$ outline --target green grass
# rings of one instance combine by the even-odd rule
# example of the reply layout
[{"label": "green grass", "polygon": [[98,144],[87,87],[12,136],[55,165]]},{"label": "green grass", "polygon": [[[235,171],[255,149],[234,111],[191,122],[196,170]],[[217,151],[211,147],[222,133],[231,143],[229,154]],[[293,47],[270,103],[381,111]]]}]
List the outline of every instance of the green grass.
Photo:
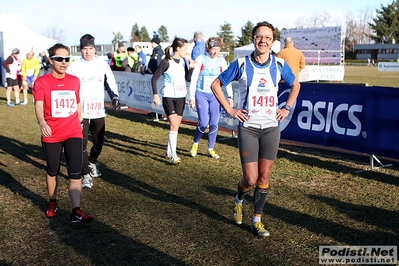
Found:
[{"label": "green grass", "polygon": [[[244,223],[238,227],[231,220],[233,197],[241,174],[236,139],[221,139],[230,136],[229,132],[220,131],[216,147],[221,159],[215,161],[206,155],[206,138],[200,142],[198,157],[189,157],[189,149],[194,132],[194,126],[184,124],[179,131],[178,150],[183,162],[177,166],[170,166],[164,157],[168,128],[168,122],[153,122],[140,114],[110,111],[106,119],[106,139],[104,149],[99,159],[99,167],[104,176],[94,179],[94,189],[83,191],[82,209],[95,217],[95,222],[85,225],[69,225],[70,203],[67,188],[66,167],[62,164],[58,199],[59,211],[56,217],[50,220],[44,216],[48,199],[45,184],[45,165],[41,148],[39,128],[35,120],[32,101],[26,106],[6,107],[5,88],[0,88],[0,120],[2,124],[0,140],[0,212],[1,218],[0,265],[290,265],[318,265],[318,245],[399,245],[399,176],[397,161],[382,160],[394,166],[355,174],[356,170],[368,168],[368,157],[340,151],[334,151],[282,142],[272,175],[271,188],[263,220],[271,234],[271,238],[258,238],[250,232],[250,220],[252,208],[252,192],[246,197]],[[363,78],[352,82],[362,83]]]}]

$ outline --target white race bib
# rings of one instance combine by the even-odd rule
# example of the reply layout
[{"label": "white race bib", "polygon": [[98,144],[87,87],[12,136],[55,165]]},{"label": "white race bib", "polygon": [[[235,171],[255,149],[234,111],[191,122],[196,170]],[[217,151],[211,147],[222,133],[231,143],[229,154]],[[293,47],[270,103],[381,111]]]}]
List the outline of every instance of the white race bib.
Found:
[{"label": "white race bib", "polygon": [[216,76],[204,76],[203,78],[204,82],[204,86],[203,88],[204,92],[211,92],[211,85],[213,81],[218,77]]},{"label": "white race bib", "polygon": [[97,98],[93,97],[94,98],[85,99],[83,105],[83,114],[86,116],[96,115],[96,116],[102,113],[104,108],[104,102],[102,98],[98,97]]},{"label": "white race bib", "polygon": [[61,90],[57,90],[59,91],[52,91],[51,94],[51,109],[52,117],[59,118],[68,117],[75,113],[77,109],[77,101],[75,91]]}]

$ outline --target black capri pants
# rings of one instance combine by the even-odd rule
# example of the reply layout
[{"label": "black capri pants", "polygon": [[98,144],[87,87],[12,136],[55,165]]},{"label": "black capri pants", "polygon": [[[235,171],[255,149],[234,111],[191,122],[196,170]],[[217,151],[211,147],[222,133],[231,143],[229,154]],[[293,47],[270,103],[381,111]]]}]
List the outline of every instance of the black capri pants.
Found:
[{"label": "black capri pants", "polygon": [[47,167],[47,174],[50,176],[55,176],[59,175],[62,150],[64,150],[64,154],[66,159],[68,175],[70,179],[80,179],[83,159],[83,139],[79,138],[71,138],[64,141],[55,143],[48,143],[42,142],[42,146],[44,154]]}]

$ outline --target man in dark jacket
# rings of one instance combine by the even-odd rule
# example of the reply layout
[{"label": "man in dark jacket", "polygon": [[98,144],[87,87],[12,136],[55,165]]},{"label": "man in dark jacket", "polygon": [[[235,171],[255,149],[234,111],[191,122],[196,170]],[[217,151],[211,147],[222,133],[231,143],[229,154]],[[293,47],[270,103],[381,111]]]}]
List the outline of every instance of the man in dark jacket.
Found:
[{"label": "man in dark jacket", "polygon": [[153,49],[153,51],[149,61],[148,66],[147,73],[153,74],[156,70],[161,62],[164,55],[164,52],[159,44],[160,44],[160,40],[158,37],[154,37],[151,41],[151,45]]}]

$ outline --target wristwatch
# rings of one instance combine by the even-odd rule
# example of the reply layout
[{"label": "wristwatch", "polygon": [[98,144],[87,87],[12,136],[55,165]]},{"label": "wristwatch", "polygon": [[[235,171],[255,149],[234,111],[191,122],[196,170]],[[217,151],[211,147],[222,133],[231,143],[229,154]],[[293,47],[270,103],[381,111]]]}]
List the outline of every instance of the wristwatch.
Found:
[{"label": "wristwatch", "polygon": [[283,105],[281,109],[285,109],[289,111],[289,112],[293,109],[288,105],[284,105],[284,107]]}]

